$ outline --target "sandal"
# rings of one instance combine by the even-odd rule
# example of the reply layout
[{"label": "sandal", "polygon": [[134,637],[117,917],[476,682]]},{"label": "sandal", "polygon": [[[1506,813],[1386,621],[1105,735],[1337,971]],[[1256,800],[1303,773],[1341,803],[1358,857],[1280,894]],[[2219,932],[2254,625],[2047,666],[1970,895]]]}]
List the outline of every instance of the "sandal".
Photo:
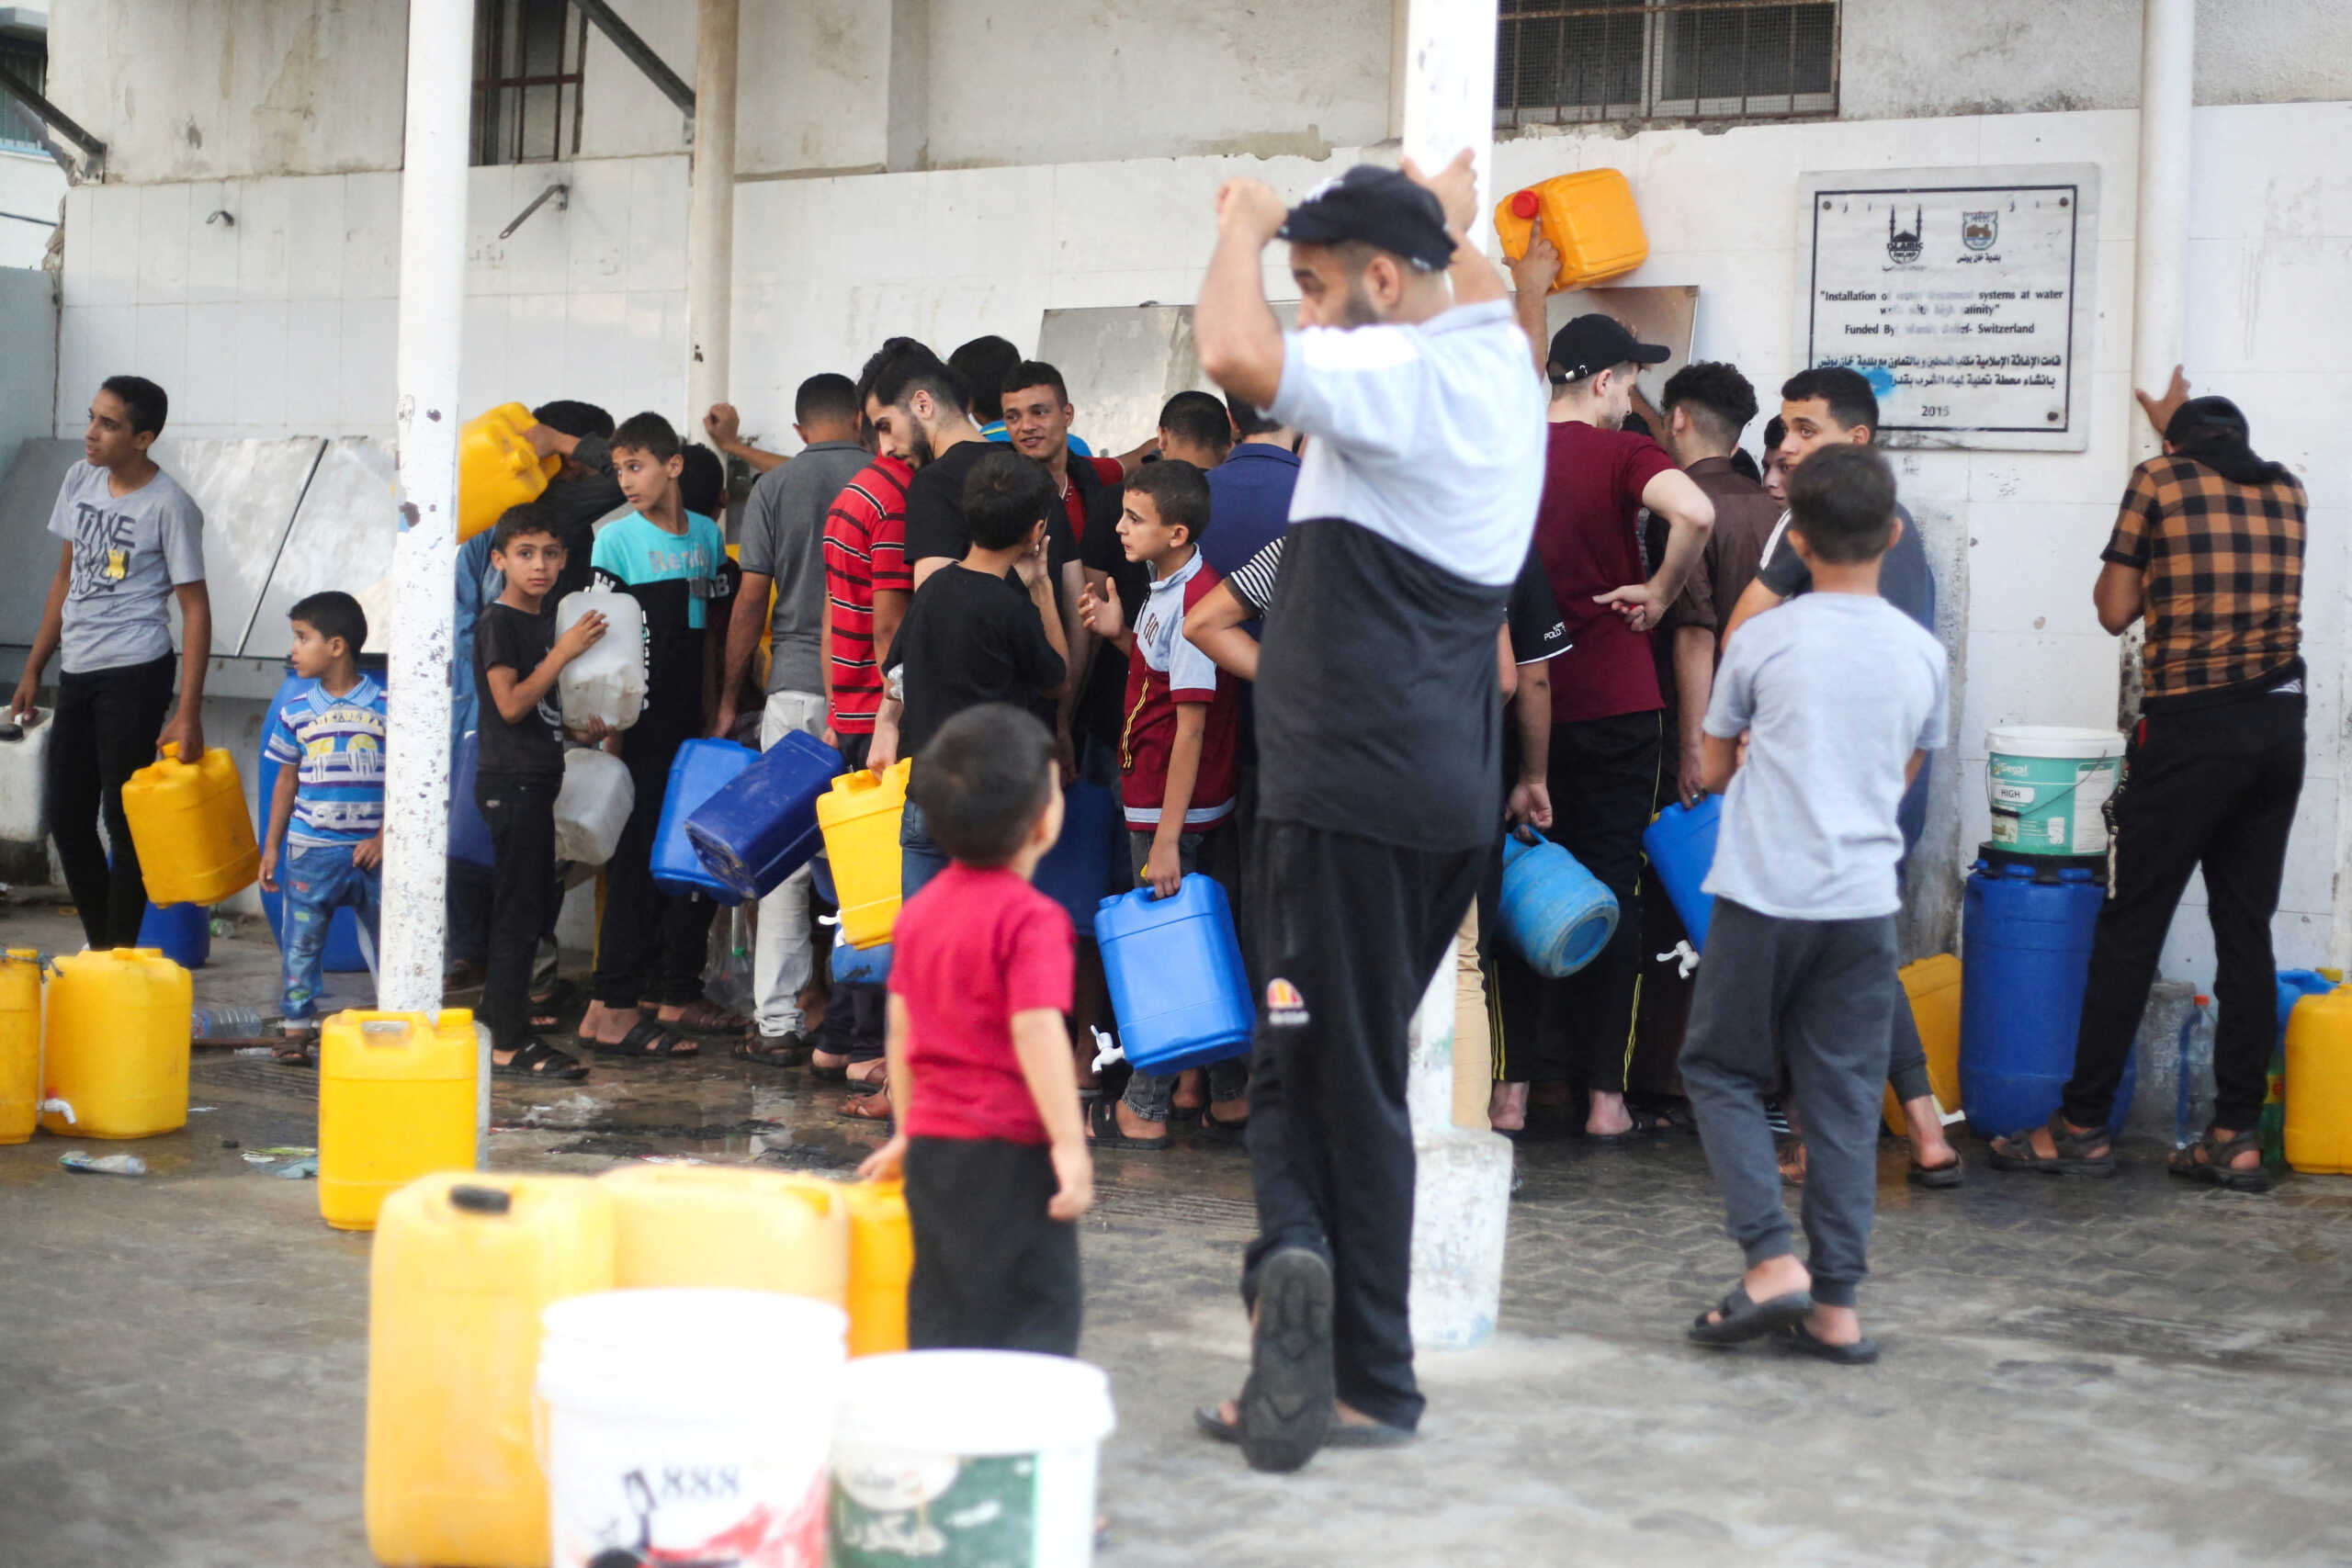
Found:
[{"label": "sandal", "polygon": [[1115,1100],[1096,1100],[1089,1104],[1087,1121],[1090,1145],[1094,1148],[1128,1150],[1137,1152],[1164,1152],[1171,1146],[1172,1136],[1165,1134],[1156,1139],[1136,1138],[1125,1133],[1118,1127]]},{"label": "sandal", "polygon": [[814,1060],[820,1047],[812,1047],[808,1064],[808,1068],[812,1081],[819,1084],[840,1084],[848,1082],[848,1068],[851,1064],[847,1057],[836,1065],[829,1065]]},{"label": "sandal", "polygon": [[893,1120],[894,1112],[886,1089],[868,1093],[851,1095],[844,1100],[839,1108],[840,1113],[851,1119],[888,1122]]},{"label": "sandal", "polygon": [[1698,1314],[1685,1334],[1691,1342],[1711,1347],[1726,1347],[1759,1337],[1801,1322],[1815,1305],[1809,1291],[1789,1292],[1758,1303],[1749,1297],[1743,1284],[1735,1286],[1713,1310],[1721,1315],[1712,1323],[1705,1312]]},{"label": "sandal", "polygon": [[579,1043],[598,1055],[647,1058],[673,1057],[683,1058],[699,1055],[698,1045],[651,1020],[645,1020],[632,1027],[619,1042],[605,1042],[581,1037]]},{"label": "sandal", "polygon": [[1247,1116],[1230,1120],[1218,1117],[1210,1107],[1203,1106],[1198,1132],[1211,1142],[1238,1145],[1245,1143],[1249,1120]]},{"label": "sandal", "polygon": [[2068,1127],[2061,1111],[2053,1111],[2046,1126],[2053,1144],[2053,1157],[2041,1156],[2030,1141],[2030,1130],[2018,1132],[1996,1140],[1991,1146],[1991,1163],[1995,1168],[2006,1171],[2029,1171],[2049,1175],[2080,1175],[2100,1179],[2111,1179],[2120,1173],[2109,1136],[2104,1129],[2077,1134]]},{"label": "sandal", "polygon": [[313,1032],[301,1034],[288,1034],[271,1049],[273,1060],[277,1065],[305,1068],[316,1068],[318,1065],[318,1034]]},{"label": "sandal", "polygon": [[749,1033],[754,1025],[752,1019],[726,1011],[701,998],[681,1006],[679,1017],[669,1020],[655,1019],[664,1027],[699,1034],[737,1035]]},{"label": "sandal", "polygon": [[2274,1185],[2272,1175],[2260,1162],[2250,1168],[2234,1168],[2233,1160],[2241,1154],[2251,1151],[2260,1154],[2260,1140],[2258,1129],[2241,1130],[2225,1142],[2217,1139],[2214,1129],[2210,1126],[2197,1141],[2173,1153],[2168,1158],[2167,1168],[2174,1177],[2213,1184],[2232,1191],[2266,1192]]},{"label": "sandal", "polygon": [[1962,1186],[1964,1179],[1963,1165],[1956,1151],[1949,1163],[1932,1167],[1925,1166],[1914,1159],[1909,1162],[1906,1179],[1909,1184],[1928,1189],[1947,1190]]},{"label": "sandal", "polygon": [[492,1058],[492,1069],[493,1077],[499,1077],[580,1081],[588,1076],[589,1068],[576,1058],[534,1035],[518,1048],[509,1061],[501,1063]]},{"label": "sandal", "polygon": [[[1340,1420],[1335,1415],[1320,1445],[1328,1449],[1375,1450],[1407,1446],[1417,1440],[1415,1432],[1383,1422],[1362,1423]],[[1238,1445],[1244,1439],[1239,1423],[1225,1419],[1220,1406],[1206,1404],[1193,1409],[1195,1429],[1216,1441]]]},{"label": "sandal", "polygon": [[778,1069],[797,1068],[808,1064],[813,1049],[799,1033],[788,1033],[779,1036],[759,1034],[735,1042],[729,1052],[731,1058]]},{"label": "sandal", "polygon": [[1788,1325],[1784,1333],[1775,1337],[1774,1343],[1784,1349],[1841,1365],[1866,1365],[1877,1361],[1880,1352],[1879,1343],[1866,1336],[1850,1345],[1835,1345],[1818,1338],[1807,1329],[1802,1320]]}]

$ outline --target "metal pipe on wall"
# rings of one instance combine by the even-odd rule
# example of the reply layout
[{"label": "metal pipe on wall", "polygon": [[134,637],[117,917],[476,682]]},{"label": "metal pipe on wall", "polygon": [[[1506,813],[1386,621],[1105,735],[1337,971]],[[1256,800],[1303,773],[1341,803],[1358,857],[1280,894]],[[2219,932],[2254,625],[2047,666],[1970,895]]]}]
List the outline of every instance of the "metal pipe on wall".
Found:
[{"label": "metal pipe on wall", "polygon": [[459,378],[462,336],[474,10],[472,0],[411,0],[409,14],[397,337],[395,433],[401,529],[394,548],[389,702],[389,732],[419,741],[390,746],[387,759],[385,855],[378,1007],[387,1010],[437,1010],[443,991],[447,833],[454,617]]},{"label": "metal pipe on wall", "polygon": [[699,0],[695,73],[695,118],[687,253],[689,338],[686,429],[690,434],[712,403],[729,400],[731,329],[731,273],[736,126],[739,0]]},{"label": "metal pipe on wall", "polygon": [[[2139,121],[2132,375],[2135,387],[2160,392],[2183,357],[2195,39],[2195,0],[2144,0]],[[2159,442],[2143,420],[2133,418],[2135,461],[2155,454]]]}]

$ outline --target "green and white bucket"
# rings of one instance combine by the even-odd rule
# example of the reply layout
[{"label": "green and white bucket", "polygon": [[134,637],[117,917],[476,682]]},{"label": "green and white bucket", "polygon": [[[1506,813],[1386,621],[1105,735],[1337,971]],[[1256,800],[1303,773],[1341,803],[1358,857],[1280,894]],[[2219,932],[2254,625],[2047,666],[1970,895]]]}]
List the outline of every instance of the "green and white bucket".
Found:
[{"label": "green and white bucket", "polygon": [[1988,790],[1993,843],[2017,853],[2083,856],[2106,852],[2108,837],[2103,807],[2117,787],[2125,744],[2122,735],[2108,730],[2059,727],[2007,727],[1988,732]]}]

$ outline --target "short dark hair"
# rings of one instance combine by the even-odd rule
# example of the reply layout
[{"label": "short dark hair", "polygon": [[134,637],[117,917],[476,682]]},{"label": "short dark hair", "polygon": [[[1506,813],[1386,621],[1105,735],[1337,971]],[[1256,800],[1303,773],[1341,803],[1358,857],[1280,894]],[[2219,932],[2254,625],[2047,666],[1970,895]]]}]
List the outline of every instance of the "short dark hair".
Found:
[{"label": "short dark hair", "polygon": [[1003,865],[1013,857],[1049,803],[1055,784],[1054,739],[1035,716],[1009,704],[991,703],[967,709],[947,720],[917,755],[909,795],[922,811],[927,834],[956,862],[983,869]]},{"label": "short dark hair", "polygon": [[797,389],[794,409],[795,422],[803,425],[822,421],[836,421],[854,424],[862,415],[862,403],[854,383],[843,375],[830,372],[814,375],[805,379]]},{"label": "short dark hair", "polygon": [[360,604],[346,592],[330,590],[311,594],[299,601],[288,613],[289,620],[307,624],[323,639],[343,638],[347,652],[356,658],[367,641],[368,623]]},{"label": "short dark hair", "polygon": [[1224,403],[1211,393],[1191,389],[1172,395],[1160,411],[1158,428],[1171,433],[1186,442],[1221,453],[1229,449],[1234,441],[1231,419]]},{"label": "short dark hair", "polygon": [[856,387],[859,412],[863,415],[865,404],[882,368],[902,351],[918,350],[927,355],[933,352],[919,340],[903,335],[889,337],[863,365]]},{"label": "short dark hair", "polygon": [[588,437],[609,438],[615,432],[615,421],[609,412],[598,406],[578,400],[560,400],[542,404],[533,411],[533,417],[540,423],[575,439]]},{"label": "short dark hair", "polygon": [[1234,394],[1226,395],[1225,403],[1237,440],[1245,440],[1272,433],[1282,428],[1282,424],[1264,411]]},{"label": "short dark hair", "polygon": [[1883,456],[1866,445],[1838,444],[1816,450],[1790,474],[1787,489],[1792,527],[1802,532],[1812,553],[1828,564],[1852,564],[1872,560],[1888,547],[1897,500],[1894,472]]},{"label": "short dark hair", "polygon": [[1733,366],[1725,362],[1693,361],[1681,367],[1665,383],[1658,407],[1669,415],[1678,406],[1685,407],[1709,437],[1719,442],[1736,443],[1759,407],[1751,383]]},{"label": "short dark hair", "polygon": [[1860,373],[1845,367],[1818,367],[1801,371],[1783,384],[1780,391],[1783,401],[1824,400],[1832,417],[1845,429],[1867,425],[1874,438],[1880,417],[1877,399],[1868,380]]},{"label": "short dark hair", "polygon": [[124,404],[134,434],[161,434],[168,413],[168,396],[160,385],[144,378],[129,375],[109,376],[102,382],[100,390],[113,395]]},{"label": "short dark hair", "polygon": [[1786,424],[1783,418],[1777,413],[1770,417],[1764,428],[1762,437],[1762,452],[1769,454],[1783,443],[1786,434]]},{"label": "short dark hair", "polygon": [[725,508],[727,483],[725,465],[716,452],[698,443],[689,443],[681,449],[684,461],[679,481],[681,503],[685,510],[718,520]]},{"label": "short dark hair", "polygon": [[644,452],[661,463],[681,455],[683,447],[676,431],[663,416],[651,411],[630,416],[616,427],[608,440],[608,446],[615,450],[626,449]]},{"label": "short dark hair", "polygon": [[962,412],[968,406],[964,380],[926,348],[911,343],[887,355],[876,368],[867,389],[868,399],[884,406],[904,406],[910,397],[918,390],[929,392],[935,401]]},{"label": "short dark hair", "polygon": [[[961,344],[946,358],[945,365],[956,373],[966,390],[970,411],[982,423],[991,423],[1002,419],[1001,394],[1007,383],[1006,377],[1022,359],[1021,352],[1012,343],[1000,336],[983,335]],[[884,399],[885,402],[896,402],[897,399]]]},{"label": "short dark hair", "polygon": [[1044,466],[1006,446],[992,446],[974,466],[963,487],[962,508],[971,541],[983,549],[1005,549],[1020,543],[1059,500]]},{"label": "short dark hair", "polygon": [[491,549],[493,554],[503,555],[516,539],[532,535],[546,534],[562,548],[564,540],[552,513],[545,510],[536,502],[526,502],[509,508],[501,515],[492,532]]},{"label": "short dark hair", "polygon": [[1208,525],[1211,507],[1210,492],[1203,470],[1182,459],[1163,458],[1142,466],[1125,483],[1126,493],[1151,497],[1163,525],[1187,527],[1189,543],[1198,545]]},{"label": "short dark hair", "polygon": [[999,418],[1002,417],[1001,401],[1003,394],[1039,386],[1051,386],[1061,404],[1068,404],[1069,400],[1066,382],[1060,371],[1053,365],[1039,360],[1024,360],[1013,366],[1002,378],[998,390]]},{"label": "short dark hair", "polygon": [[1755,458],[1743,447],[1735,447],[1729,457],[1728,461],[1734,471],[1751,480],[1761,483],[1762,473]]}]

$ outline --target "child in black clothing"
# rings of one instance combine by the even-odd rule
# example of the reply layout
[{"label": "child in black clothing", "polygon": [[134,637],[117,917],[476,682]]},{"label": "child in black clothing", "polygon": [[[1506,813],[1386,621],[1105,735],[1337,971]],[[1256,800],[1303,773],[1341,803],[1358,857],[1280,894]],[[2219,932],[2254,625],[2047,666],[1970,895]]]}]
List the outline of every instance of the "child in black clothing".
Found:
[{"label": "child in black clothing", "polygon": [[[549,596],[568,558],[552,519],[528,503],[507,510],[495,527],[489,558],[504,578],[503,591],[478,621],[473,646],[478,686],[482,694],[476,795],[492,836],[494,855],[482,1017],[492,1032],[493,1071],[501,1075],[578,1080],[587,1068],[531,1032],[530,985],[536,947],[555,887],[554,804],[563,777],[562,726],[553,690],[560,671],[605,636],[606,619],[592,612],[557,637]],[[603,739],[601,720],[582,739]]]}]

